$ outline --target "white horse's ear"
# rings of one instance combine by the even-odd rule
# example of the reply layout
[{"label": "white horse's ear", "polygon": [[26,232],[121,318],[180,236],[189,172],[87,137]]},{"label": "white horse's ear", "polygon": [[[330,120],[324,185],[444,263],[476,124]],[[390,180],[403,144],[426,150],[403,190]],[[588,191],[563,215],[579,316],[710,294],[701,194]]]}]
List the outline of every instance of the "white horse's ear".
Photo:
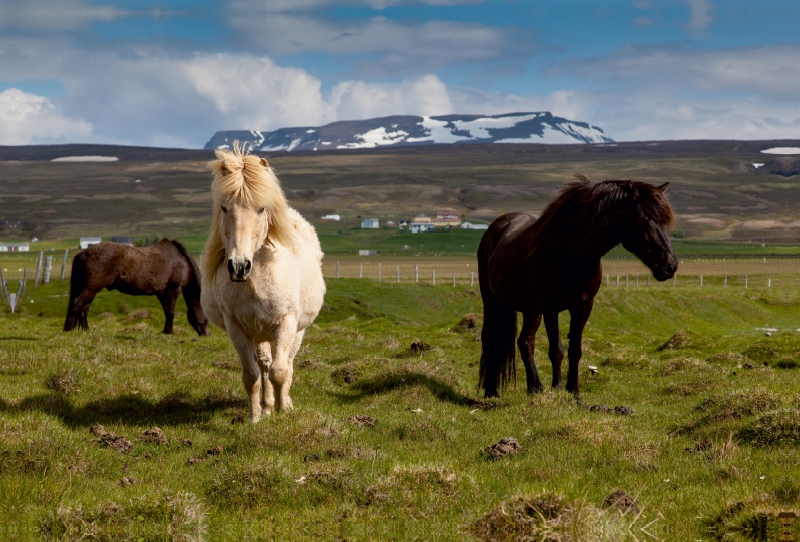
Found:
[{"label": "white horse's ear", "polygon": [[269,166],[267,159],[262,157],[260,160],[261,165],[262,165],[266,168],[270,167]]},{"label": "white horse's ear", "polygon": [[657,191],[658,190],[663,193],[665,192],[669,184],[669,182],[665,182],[664,184],[657,187]]}]

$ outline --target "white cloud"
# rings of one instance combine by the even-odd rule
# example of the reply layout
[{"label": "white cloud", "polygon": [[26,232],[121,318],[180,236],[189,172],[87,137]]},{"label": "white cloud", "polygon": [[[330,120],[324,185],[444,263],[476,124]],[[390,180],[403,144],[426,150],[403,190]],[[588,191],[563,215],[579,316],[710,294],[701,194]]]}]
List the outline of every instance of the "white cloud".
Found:
[{"label": "white cloud", "polygon": [[419,78],[406,80],[398,84],[369,83],[362,81],[350,81],[337,84],[331,91],[330,104],[334,111],[337,120],[362,119],[393,115],[442,115],[454,112],[447,86],[433,74]]},{"label": "white cloud", "polygon": [[7,145],[23,145],[33,143],[52,143],[58,141],[76,141],[90,136],[92,132],[92,125],[84,120],[68,118],[61,114],[47,98],[24,92],[15,88],[10,88],[0,93],[0,144]]},{"label": "white cloud", "polygon": [[72,30],[83,27],[97,21],[109,21],[132,13],[109,5],[96,6],[91,0],[59,0],[55,3],[51,0],[0,0],[0,28],[22,29],[36,31],[53,31]]},{"label": "white cloud", "polygon": [[687,0],[690,10],[690,19],[684,28],[689,33],[696,36],[701,35],[706,29],[708,25],[712,22],[714,18],[712,14],[714,8],[709,0]]},{"label": "white cloud", "polygon": [[399,21],[378,16],[358,19],[343,19],[292,13],[267,13],[256,11],[234,11],[228,20],[236,40],[242,41],[250,51],[258,51],[271,56],[321,52],[327,55],[355,55],[359,73],[382,76],[394,76],[411,73],[417,74],[455,65],[473,64],[496,60],[507,61],[530,55],[538,46],[530,32],[515,28],[504,28],[468,22],[440,21]]}]

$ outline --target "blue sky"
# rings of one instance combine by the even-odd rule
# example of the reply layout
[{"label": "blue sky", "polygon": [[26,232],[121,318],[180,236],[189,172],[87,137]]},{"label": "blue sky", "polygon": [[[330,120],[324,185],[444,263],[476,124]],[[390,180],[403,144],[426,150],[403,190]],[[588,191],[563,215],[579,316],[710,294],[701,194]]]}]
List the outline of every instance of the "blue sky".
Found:
[{"label": "blue sky", "polygon": [[541,110],[602,127],[615,140],[702,139],[800,139],[800,2],[771,0],[609,0],[604,2],[497,0],[254,0],[202,1],[0,0],[0,144],[88,142],[187,147],[200,147],[219,129],[269,129],[398,114],[498,113]]}]

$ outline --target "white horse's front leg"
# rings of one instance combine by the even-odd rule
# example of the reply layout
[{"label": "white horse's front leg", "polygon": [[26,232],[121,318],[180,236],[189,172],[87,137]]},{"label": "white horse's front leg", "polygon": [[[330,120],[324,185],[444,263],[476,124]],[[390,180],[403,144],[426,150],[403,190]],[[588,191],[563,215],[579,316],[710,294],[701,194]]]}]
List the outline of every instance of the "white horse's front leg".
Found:
[{"label": "white horse's front leg", "polygon": [[275,398],[273,386],[269,379],[269,369],[272,362],[272,345],[268,342],[264,342],[259,345],[257,351],[257,358],[261,371],[261,401],[262,413],[269,415],[275,410]]},{"label": "white horse's front leg", "polygon": [[296,352],[295,345],[297,333],[297,319],[295,315],[288,315],[283,317],[279,325],[273,334],[274,339],[273,348],[273,360],[269,369],[269,379],[274,388],[276,410],[293,410],[293,405],[289,393],[292,381],[293,371],[293,357]]},{"label": "white horse's front leg", "polygon": [[242,381],[246,392],[248,396],[250,411],[250,421],[254,423],[258,422],[261,416],[261,368],[257,359],[257,349],[252,341],[241,329],[236,323],[230,321],[226,321],[226,327],[233,345],[239,356],[242,369]]}]

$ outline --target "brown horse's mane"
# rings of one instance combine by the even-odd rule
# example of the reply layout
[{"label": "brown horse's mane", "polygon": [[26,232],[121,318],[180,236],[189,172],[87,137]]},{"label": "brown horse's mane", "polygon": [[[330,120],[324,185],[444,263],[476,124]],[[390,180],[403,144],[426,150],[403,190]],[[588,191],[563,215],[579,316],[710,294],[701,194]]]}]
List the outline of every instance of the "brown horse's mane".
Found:
[{"label": "brown horse's mane", "polygon": [[189,253],[185,246],[176,240],[167,240],[172,243],[185,259],[192,269],[193,276],[191,280],[191,285],[195,288],[197,293],[199,294],[201,288],[200,275],[200,271],[198,266],[193,257]]},{"label": "brown horse's mane", "polygon": [[618,223],[618,219],[627,214],[634,212],[663,226],[672,227],[674,223],[673,210],[661,188],[644,182],[614,179],[593,183],[584,175],[576,173],[574,181],[570,181],[545,208],[541,215],[532,226],[532,250],[565,248],[571,251],[587,242],[592,232],[602,227]]}]

